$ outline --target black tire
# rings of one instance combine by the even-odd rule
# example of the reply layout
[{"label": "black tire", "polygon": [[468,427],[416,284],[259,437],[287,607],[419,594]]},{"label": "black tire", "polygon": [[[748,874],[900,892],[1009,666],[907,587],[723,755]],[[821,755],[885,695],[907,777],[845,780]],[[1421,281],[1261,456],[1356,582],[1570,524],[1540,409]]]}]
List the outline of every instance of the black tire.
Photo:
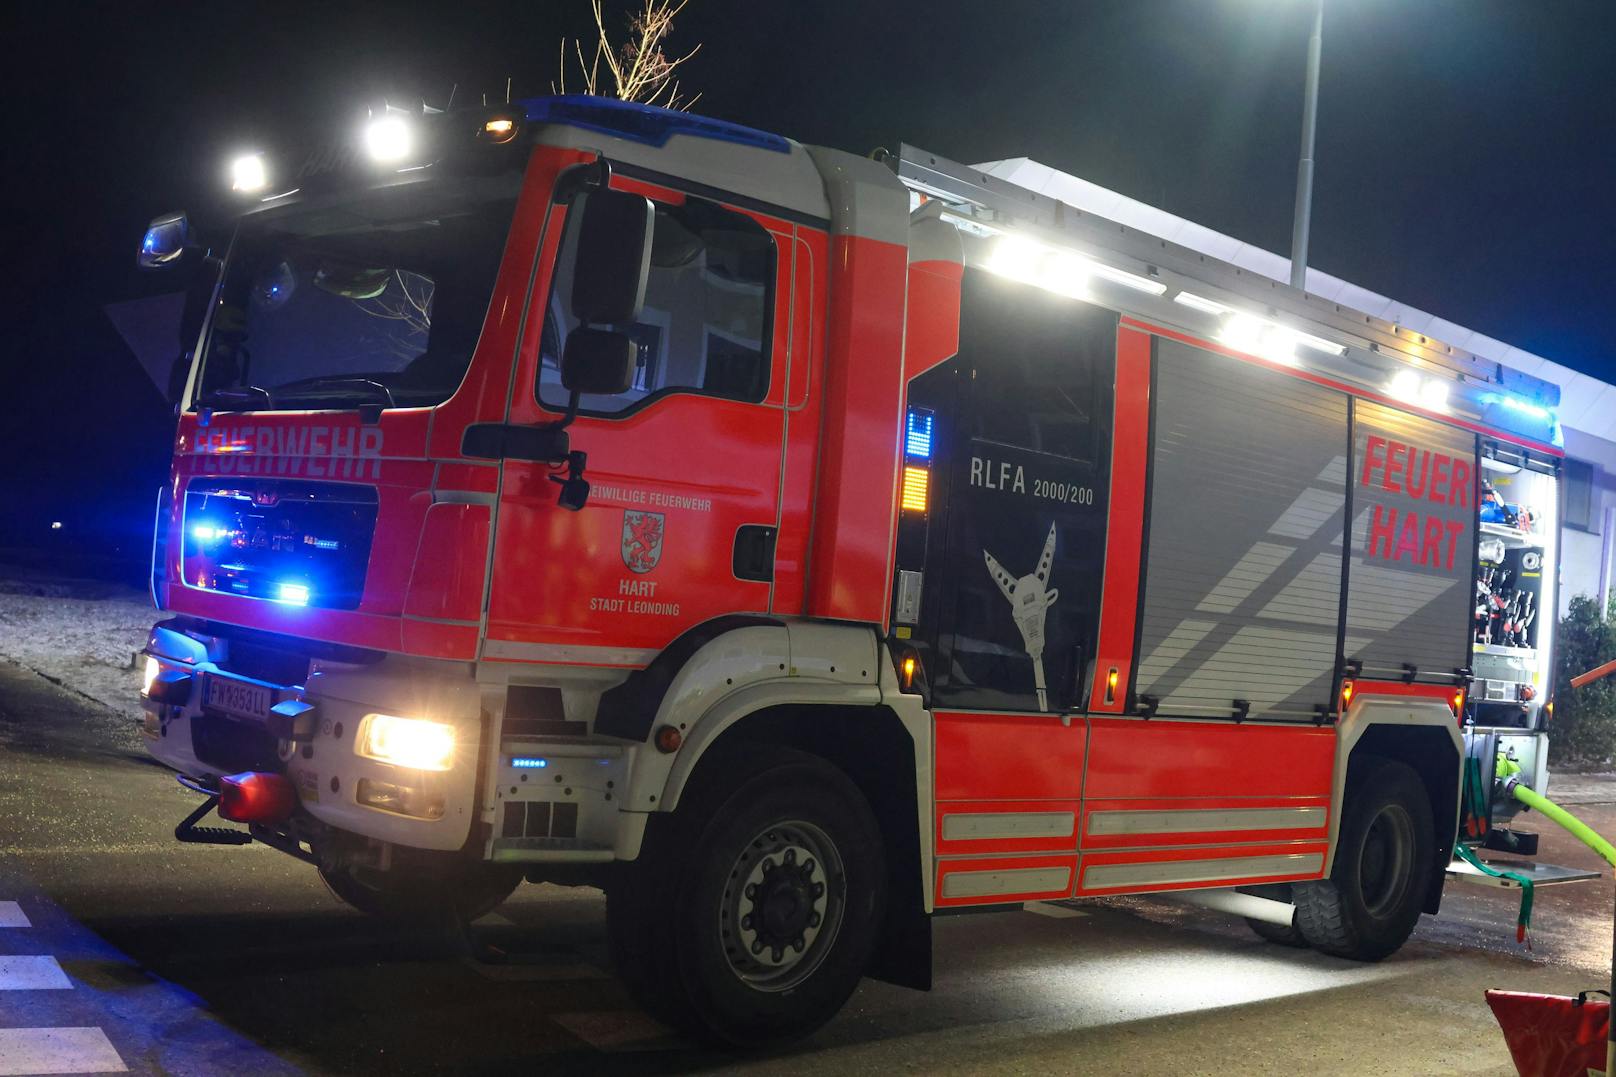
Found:
[{"label": "black tire", "polygon": [[884,910],[886,875],[880,829],[863,794],[842,772],[818,757],[795,751],[763,748],[743,759],[748,779],[711,786],[691,797],[658,833],[649,833],[642,857],[620,881],[608,899],[609,937],[619,971],[636,1000],[657,1017],[703,1039],[726,1046],[751,1047],[784,1043],[811,1033],[835,1015],[856,988],[869,961]]},{"label": "black tire", "polygon": [[[1282,925],[1267,921],[1245,918],[1245,922],[1256,935],[1268,942],[1295,948],[1306,948],[1309,944],[1296,927],[1294,912],[1291,925]],[[1239,888],[1240,892],[1289,903],[1295,903],[1291,884],[1277,884]]]},{"label": "black tire", "polygon": [[1294,885],[1297,928],[1310,946],[1328,954],[1364,961],[1379,961],[1399,949],[1414,930],[1434,875],[1434,825],[1426,790],[1415,771],[1403,763],[1382,759],[1369,759],[1350,776],[1332,872],[1328,879]]},{"label": "black tire", "polygon": [[472,922],[503,904],[523,879],[520,871],[479,864],[468,870],[444,875],[319,868],[321,880],[336,897],[363,913],[395,923],[427,927]]}]

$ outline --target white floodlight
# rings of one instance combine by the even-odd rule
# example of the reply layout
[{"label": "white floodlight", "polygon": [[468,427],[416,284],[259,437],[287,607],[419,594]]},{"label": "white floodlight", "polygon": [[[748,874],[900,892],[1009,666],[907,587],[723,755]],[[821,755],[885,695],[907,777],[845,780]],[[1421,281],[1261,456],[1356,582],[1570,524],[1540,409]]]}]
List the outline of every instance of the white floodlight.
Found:
[{"label": "white floodlight", "polygon": [[1036,283],[1041,265],[1048,252],[1044,247],[1020,237],[1007,235],[998,240],[987,263],[987,268],[996,273],[1026,283]]},{"label": "white floodlight", "polygon": [[1448,409],[1449,385],[1444,381],[1433,378],[1427,378],[1420,389],[1419,400],[1420,405],[1430,411],[1445,413]]},{"label": "white floodlight", "polygon": [[1174,302],[1179,304],[1204,313],[1220,316],[1229,313],[1230,308],[1223,304],[1186,291],[1180,291],[1174,297]]},{"label": "white floodlight", "polygon": [[231,165],[231,190],[247,193],[255,192],[265,187],[267,183],[267,172],[263,157],[258,154],[248,154],[236,158]]},{"label": "white floodlight", "polygon": [[1090,270],[1094,276],[1158,297],[1166,292],[1166,283],[1149,277],[1132,273],[1099,263],[1090,263]]},{"label": "white floodlight", "polygon": [[402,116],[387,113],[371,121],[365,129],[364,138],[367,151],[373,160],[384,163],[400,161],[408,157],[412,150],[414,140],[410,125]]}]

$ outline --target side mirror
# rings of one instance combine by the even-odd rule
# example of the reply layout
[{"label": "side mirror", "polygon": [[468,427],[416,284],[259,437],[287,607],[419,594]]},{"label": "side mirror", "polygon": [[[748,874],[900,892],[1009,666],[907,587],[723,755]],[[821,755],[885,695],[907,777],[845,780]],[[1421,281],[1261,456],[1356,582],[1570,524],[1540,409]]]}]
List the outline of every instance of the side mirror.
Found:
[{"label": "side mirror", "polygon": [[611,395],[624,392],[631,387],[638,356],[638,344],[627,334],[608,330],[580,327],[570,332],[564,346],[560,372],[563,387],[573,393]]},{"label": "side mirror", "polygon": [[190,225],[186,214],[182,211],[154,219],[145,231],[137,257],[137,265],[143,269],[153,269],[165,267],[179,260],[183,255],[190,240]]},{"label": "side mirror", "polygon": [[624,192],[598,189],[579,194],[572,202],[571,212],[581,215],[570,302],[572,315],[585,324],[621,324],[636,321],[643,305],[650,263],[654,210],[649,199]]}]

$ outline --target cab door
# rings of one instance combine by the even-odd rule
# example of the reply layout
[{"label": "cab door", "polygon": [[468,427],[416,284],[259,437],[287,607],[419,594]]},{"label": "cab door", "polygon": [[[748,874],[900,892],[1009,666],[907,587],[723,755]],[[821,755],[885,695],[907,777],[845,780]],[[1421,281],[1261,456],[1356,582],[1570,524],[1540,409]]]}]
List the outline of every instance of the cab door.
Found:
[{"label": "cab door", "polygon": [[[791,225],[732,205],[616,176],[612,185],[649,196],[656,207],[645,307],[635,323],[610,327],[633,338],[638,351],[631,388],[616,395],[584,395],[570,433],[572,449],[587,454],[588,503],[576,512],[558,504],[560,470],[541,462],[503,462],[483,657],[490,660],[638,667],[690,627],[723,615],[769,611],[777,534],[791,294]],[[553,274],[541,263],[528,317],[539,329],[529,332],[513,383],[508,421],[521,425],[555,422],[567,406],[558,366],[568,333],[578,327],[567,306],[578,229],[567,227],[565,205],[552,207],[542,259],[553,260]]]}]

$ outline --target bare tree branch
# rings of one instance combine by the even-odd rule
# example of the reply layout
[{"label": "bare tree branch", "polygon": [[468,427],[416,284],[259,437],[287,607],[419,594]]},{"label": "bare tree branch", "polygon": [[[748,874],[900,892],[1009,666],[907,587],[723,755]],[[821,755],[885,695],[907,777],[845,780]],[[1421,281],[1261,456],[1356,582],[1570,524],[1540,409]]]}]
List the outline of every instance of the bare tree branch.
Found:
[{"label": "bare tree branch", "polygon": [[[688,109],[699,97],[683,100],[675,71],[700,51],[700,43],[681,56],[670,59],[663,46],[675,18],[690,0],[641,0],[642,6],[628,19],[627,36],[622,44],[614,46],[605,24],[603,0],[590,0],[597,31],[593,60],[585,62],[580,39],[571,42],[585,93],[606,96],[676,109]],[[566,39],[562,39],[560,80],[561,92],[566,93]],[[604,77],[610,74],[611,88],[604,86]]]}]

